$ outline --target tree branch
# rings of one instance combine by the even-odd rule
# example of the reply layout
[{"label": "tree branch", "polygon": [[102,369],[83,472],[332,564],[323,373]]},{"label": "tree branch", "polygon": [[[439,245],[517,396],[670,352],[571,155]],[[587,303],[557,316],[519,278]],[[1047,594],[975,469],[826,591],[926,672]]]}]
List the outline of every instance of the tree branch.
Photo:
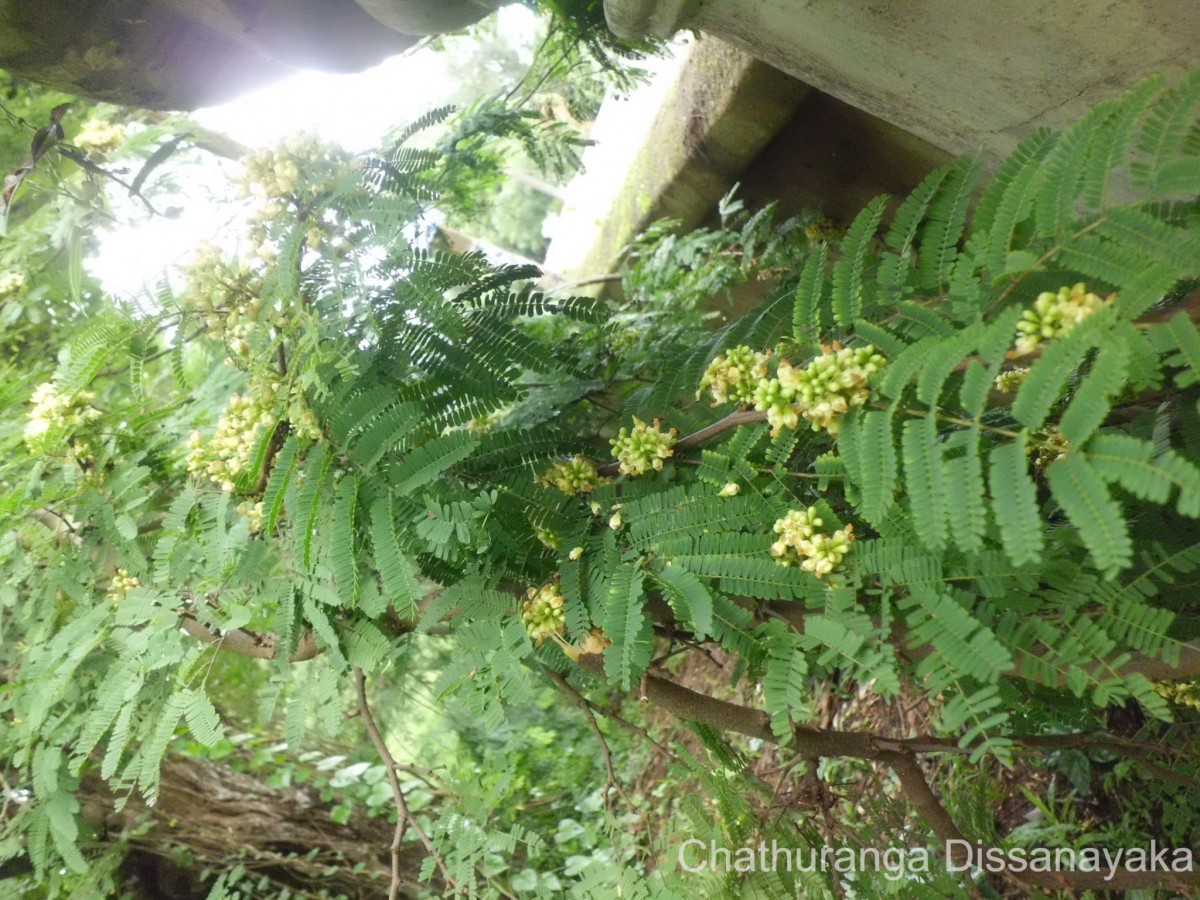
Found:
[{"label": "tree branch", "polygon": [[[278,645],[278,636],[272,633],[258,632],[246,628],[233,629],[221,634],[213,631],[197,620],[193,613],[185,609],[180,609],[180,627],[190,635],[218,650],[260,659],[276,659]],[[290,662],[303,662],[316,657],[321,651],[312,632],[307,630],[300,636],[295,650],[289,657]]]},{"label": "tree branch", "polygon": [[397,821],[391,845],[391,881],[389,887],[389,900],[397,900],[401,884],[400,850],[403,837],[409,823],[413,826],[430,856],[434,858],[448,887],[453,885],[444,862],[435,850],[429,837],[411,814],[397,776],[397,763],[391,754],[375,721],[366,696],[364,671],[356,666],[354,670],[358,709],[362,717],[373,745],[384,764],[396,807]]},{"label": "tree branch", "polygon": [[674,752],[657,740],[644,728],[631,722],[612,711],[589,700],[563,676],[555,670],[543,665],[542,672],[573,699],[582,706],[594,713],[598,713],[640,736],[675,763],[682,764],[682,760]]},{"label": "tree branch", "polygon": [[[967,840],[933,793],[912,754],[919,752],[962,752],[955,741],[935,738],[892,739],[870,733],[827,731],[798,726],[793,729],[791,746],[801,755],[813,757],[853,757],[887,765],[895,770],[906,795],[942,843]],[[694,721],[775,744],[779,743],[765,712],[703,695],[656,675],[647,674],[640,684],[641,696],[681,719]],[[1129,890],[1168,886],[1193,887],[1200,884],[1200,868],[1185,872],[1119,870],[1099,872],[1010,873],[1023,884],[1070,890],[1100,889]],[[576,662],[601,678],[605,678],[602,653],[581,653]],[[953,845],[956,860],[961,860],[962,845]]]}]

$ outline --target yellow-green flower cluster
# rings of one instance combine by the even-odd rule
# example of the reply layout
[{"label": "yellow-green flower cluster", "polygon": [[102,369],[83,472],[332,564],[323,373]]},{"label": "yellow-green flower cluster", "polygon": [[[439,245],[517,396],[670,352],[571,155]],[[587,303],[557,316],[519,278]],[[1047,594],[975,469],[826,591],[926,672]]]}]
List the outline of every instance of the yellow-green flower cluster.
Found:
[{"label": "yellow-green flower cluster", "polygon": [[821,530],[823,522],[814,506],[804,510],[792,510],[774,523],[773,530],[780,537],[771,546],[771,553],[780,564],[787,566],[799,565],[801,569],[811,572],[820,579],[832,571],[842,562],[855,538],[852,524],[828,534]]},{"label": "yellow-green flower cluster", "polygon": [[803,228],[807,240],[812,243],[824,242],[829,243],[841,240],[845,235],[845,230],[837,225],[828,217],[822,216]]},{"label": "yellow-green flower cluster", "polygon": [[551,529],[544,526],[534,525],[535,535],[542,544],[549,549],[554,550],[558,548],[560,540],[559,535]]},{"label": "yellow-green flower cluster", "polygon": [[1096,294],[1088,292],[1084,283],[1078,283],[1073,286],[1064,286],[1056,292],[1044,292],[1038,295],[1032,309],[1025,311],[1017,325],[1017,335],[1014,350],[1018,356],[1030,354],[1044,341],[1065,335],[1075,328],[1078,324],[1101,308],[1111,303],[1114,297],[1102,298]]},{"label": "yellow-green flower cluster", "polygon": [[1200,711],[1200,681],[1194,681],[1175,682],[1159,681],[1153,683],[1153,688],[1158,694],[1176,705],[1188,707]]},{"label": "yellow-green flower cluster", "polygon": [[619,464],[619,470],[622,474],[641,475],[653,469],[661,472],[665,460],[673,455],[677,431],[674,427],[668,432],[662,432],[658,418],[649,425],[634,416],[632,429],[621,428],[617,437],[610,442]]},{"label": "yellow-green flower cluster", "polygon": [[777,433],[783,428],[797,428],[800,413],[795,403],[796,391],[796,371],[787,360],[782,360],[779,365],[777,376],[773,378],[764,378],[756,385],[754,395],[754,405],[758,411],[765,412],[773,433]]},{"label": "yellow-green flower cluster", "polygon": [[547,486],[554,487],[568,494],[588,493],[601,483],[601,479],[594,464],[583,456],[576,456],[569,460],[556,462],[536,478],[538,482]]},{"label": "yellow-green flower cluster", "polygon": [[297,134],[272,149],[257,150],[241,158],[241,173],[234,181],[241,189],[241,196],[265,200],[281,199],[294,193],[300,185],[300,170],[324,158],[333,150],[311,134]]},{"label": "yellow-green flower cluster", "polygon": [[192,474],[215,481],[226,493],[234,492],[236,480],[251,463],[259,438],[264,430],[274,428],[277,421],[272,405],[264,404],[262,396],[234,394],[230,396],[227,406],[218,421],[214,435],[207,441],[199,430],[192,432],[187,443],[188,452],[187,467]]},{"label": "yellow-green flower cluster", "polygon": [[6,297],[17,294],[25,287],[26,281],[25,276],[19,272],[6,272],[0,275],[0,298]]},{"label": "yellow-green flower cluster", "polygon": [[113,603],[118,603],[122,601],[130,590],[141,586],[140,580],[130,574],[123,568],[118,568],[110,580],[106,598]]},{"label": "yellow-green flower cluster", "polygon": [[1058,429],[1051,429],[1042,434],[1041,443],[1031,445],[1030,449],[1034,454],[1034,465],[1037,470],[1043,471],[1054,462],[1065,458],[1071,450],[1071,443]]},{"label": "yellow-green flower cluster", "polygon": [[248,361],[250,349],[247,339],[253,325],[263,317],[264,305],[261,295],[263,287],[261,276],[243,263],[227,260],[218,248],[209,243],[202,243],[191,262],[183,269],[189,281],[180,298],[183,303],[201,315],[206,325],[214,334],[225,339],[236,360]]},{"label": "yellow-green flower cluster", "polygon": [[[347,168],[356,164],[346,152],[311,135],[299,135],[285,141],[274,149],[262,149],[242,158],[242,173],[237,179],[242,196],[256,200],[256,207],[249,221],[248,238],[250,243],[249,256],[271,263],[277,256],[277,247],[268,241],[269,225],[290,209],[306,212],[322,207],[321,198],[334,188]],[[306,215],[305,243],[311,249],[319,248],[336,229],[327,221]],[[334,245],[341,245],[344,239],[338,238]]]},{"label": "yellow-green flower cluster", "polygon": [[755,391],[755,408],[767,414],[767,419],[776,433],[783,427],[796,428],[800,415],[809,420],[813,430],[824,430],[835,436],[838,432],[842,416],[852,408],[864,405],[870,398],[869,379],[884,366],[885,360],[871,345],[855,348],[843,348],[835,344],[802,369],[797,369],[785,360],[780,363],[775,378],[761,380]]},{"label": "yellow-green flower cluster", "polygon": [[100,119],[92,118],[85,122],[80,131],[73,139],[73,143],[82,150],[91,153],[106,153],[116,149],[123,144],[126,138],[126,129],[121,125]]},{"label": "yellow-green flower cluster", "polygon": [[1030,371],[1028,367],[1020,367],[1001,372],[994,380],[994,387],[998,390],[1008,394],[1016,393],[1024,383]]},{"label": "yellow-green flower cluster", "polygon": [[[63,393],[51,381],[36,387],[30,399],[33,406],[24,430],[24,439],[29,450],[34,453],[46,452],[55,448],[58,443],[100,416],[100,412],[91,406],[95,399],[94,392],[80,391],[72,395]],[[72,443],[72,451],[83,460],[93,453],[86,441],[77,440]]]},{"label": "yellow-green flower cluster", "polygon": [[311,180],[314,173],[332,173],[349,162],[349,155],[339,148],[324,142],[314,135],[309,134],[290,137],[274,149],[262,149],[241,158],[242,171],[236,180],[242,195],[263,202],[263,218],[273,218],[283,211],[283,201],[289,201],[298,195],[314,196],[332,186],[327,183],[316,183]]},{"label": "yellow-green flower cluster", "polygon": [[539,644],[562,631],[565,626],[564,598],[558,585],[551,583],[538,588],[530,588],[527,592],[528,600],[524,602],[522,609],[522,620],[532,639]]},{"label": "yellow-green flower cluster", "polygon": [[[274,371],[253,377],[245,395],[232,394],[217,424],[213,437],[206,440],[201,432],[193,430],[186,444],[188,450],[187,465],[189,473],[215,481],[226,492],[234,492],[236,479],[251,462],[259,440],[265,431],[275,428],[280,418],[277,412],[281,407],[293,434],[316,441],[324,439],[320,424],[300,391],[284,383],[282,376]],[[257,515],[259,526],[255,527],[256,515],[248,508],[240,511],[251,520],[252,531],[261,530],[261,510]],[[281,402],[281,391],[287,393]]]},{"label": "yellow-green flower cluster", "polygon": [[319,421],[309,406],[302,392],[294,386],[285,386],[280,376],[272,372],[273,377],[265,384],[258,388],[267,403],[274,404],[279,391],[287,391],[284,415],[288,422],[292,434],[317,442],[324,440],[324,435]]},{"label": "yellow-green flower cluster", "polygon": [[755,390],[759,382],[767,377],[769,354],[756,351],[749,346],[741,345],[715,357],[711,362],[703,375],[697,395],[698,400],[706,387],[717,404],[732,401],[742,405],[754,403]]},{"label": "yellow-green flower cluster", "polygon": [[264,520],[264,507],[262,501],[245,500],[238,504],[236,511],[239,515],[248,520],[250,534],[258,534],[263,530]]}]

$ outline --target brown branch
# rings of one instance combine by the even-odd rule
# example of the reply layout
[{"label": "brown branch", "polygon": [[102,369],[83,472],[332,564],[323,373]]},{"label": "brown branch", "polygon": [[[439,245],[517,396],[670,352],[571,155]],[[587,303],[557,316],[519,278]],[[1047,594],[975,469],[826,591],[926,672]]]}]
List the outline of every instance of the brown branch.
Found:
[{"label": "brown branch", "polygon": [[911,754],[900,752],[885,752],[879,755],[879,761],[888,765],[897,775],[903,792],[940,840],[947,844],[952,841],[969,842],[935,795],[919,765]]},{"label": "brown branch", "polygon": [[283,446],[290,431],[290,423],[284,419],[277,422],[264,457],[261,470],[255,488],[255,494],[260,496],[265,492],[271,476],[273,463],[275,458]]},{"label": "brown branch", "polygon": [[[723,731],[730,731],[777,745],[779,740],[770,727],[770,718],[765,712],[714,698],[692,690],[660,676],[648,673],[640,684],[640,696],[681,718],[706,724]],[[877,760],[879,751],[874,735],[864,733],[824,731],[802,727],[795,729],[793,748],[797,753],[810,756],[840,756]],[[579,655],[578,663],[600,677],[605,678],[602,654],[589,653]],[[889,742],[889,746],[898,746],[903,742]]]},{"label": "brown branch", "polygon": [[453,885],[443,860],[436,852],[429,837],[411,814],[398,779],[396,761],[388,749],[371,711],[366,695],[364,671],[359,667],[354,668],[358,709],[377,753],[384,764],[396,807],[397,821],[391,845],[391,881],[389,887],[389,900],[397,900],[401,884],[400,851],[403,836],[410,822],[417,833],[430,856],[435,860],[448,887]]},{"label": "brown branch", "polygon": [[[247,628],[232,629],[221,634],[213,631],[198,621],[193,613],[185,609],[180,609],[180,627],[187,633],[217,650],[259,659],[276,659],[279,640],[276,634],[265,632],[257,632]],[[315,658],[321,651],[312,632],[307,630],[299,638],[296,648],[289,657],[290,662],[303,662]]]},{"label": "brown branch", "polygon": [[[599,742],[607,775],[609,786],[616,790],[630,811],[636,813],[636,807],[625,791],[615,772],[611,749],[605,737],[589,704],[581,698],[581,702],[577,704],[583,711],[590,727]],[[606,792],[605,800],[606,806],[611,814],[610,795]]]},{"label": "brown branch", "polygon": [[[966,840],[933,792],[912,755],[918,752],[964,752],[954,741],[935,738],[892,739],[869,733],[826,731],[799,726],[793,729],[792,744],[797,753],[807,756],[856,758],[886,764],[896,772],[904,792],[939,839],[945,842]],[[679,718],[698,722],[726,731],[731,731],[777,745],[780,739],[771,730],[767,713],[701,694],[656,675],[647,674],[641,683],[641,695]],[[1100,872],[1010,873],[1024,884],[1068,890],[1106,889],[1113,890],[1131,890],[1166,886],[1193,887],[1200,884],[1200,868],[1186,873],[1120,870]],[[581,653],[576,662],[599,676],[604,677],[603,655],[596,653]],[[960,851],[966,848],[956,844],[949,850]]]},{"label": "brown branch", "polygon": [[579,691],[561,674],[546,666],[542,666],[542,672],[577,702],[585,706],[593,712],[613,721],[647,741],[660,752],[677,764],[683,765],[681,758],[650,734],[648,730],[624,718],[615,712],[591,701]]},{"label": "brown branch", "polygon": [[[1200,869],[1182,873],[1171,871],[1135,871],[1127,869],[1101,871],[1003,872],[1006,877],[1028,886],[1072,891],[1095,890],[1136,890],[1171,886],[1183,890],[1200,884]],[[965,868],[970,863],[972,842],[965,837],[934,793],[919,765],[911,755],[903,753],[885,753],[879,758],[896,772],[905,796],[921,814],[944,846],[951,862],[958,868]]]},{"label": "brown branch", "polygon": [[1200,795],[1200,781],[1160,765],[1150,758],[1152,752],[1156,752],[1168,755],[1185,755],[1178,749],[1159,742],[1150,745],[1106,734],[1064,734],[1054,735],[1014,736],[1013,740],[1024,746],[1049,752],[1060,749],[1096,749],[1105,750],[1132,760],[1163,781],[1173,784]]}]

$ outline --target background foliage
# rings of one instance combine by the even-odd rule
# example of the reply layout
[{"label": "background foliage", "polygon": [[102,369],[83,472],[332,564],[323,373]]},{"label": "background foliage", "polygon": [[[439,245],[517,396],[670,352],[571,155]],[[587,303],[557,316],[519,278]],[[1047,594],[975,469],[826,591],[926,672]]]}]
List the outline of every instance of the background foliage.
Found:
[{"label": "background foliage", "polygon": [[[6,878],[29,896],[87,896],[133,883],[121,862],[153,830],[109,829],[124,806],[171,802],[171,759],[214,762],[278,789],[311,785],[313,807],[335,825],[394,816],[402,840],[357,863],[331,853],[325,867],[364,890],[603,896],[726,890],[741,895],[902,892],[883,872],[859,872],[843,884],[799,873],[685,875],[673,855],[685,835],[737,846],[932,846],[956,835],[1001,846],[1200,845],[1200,821],[1183,796],[1195,787],[1196,600],[1200,349],[1196,320],[1199,74],[1175,86],[1152,81],[1098,108],[1065,135],[1035,132],[990,176],[968,158],[936,171],[898,206],[877,199],[840,234],[736,211],[721,231],[680,237],[656,228],[631,254],[625,306],[538,292],[534,269],[436,250],[413,236],[427,206],[456,191],[487,147],[457,141],[455,158],[412,139],[445,116],[435,112],[362,160],[310,141],[294,141],[246,165],[248,237],[237,260],[206,250],[184,284],[137,308],[112,302],[78,264],[104,205],[99,156],[74,162],[81,125],[64,118],[62,147],[43,155],[12,203],[1,319],[10,356],[0,390],[0,598]],[[214,897],[348,892],[300,865],[304,847],[190,849],[160,832],[152,839]],[[810,510],[824,531],[855,538],[827,572],[783,565],[771,549],[791,511]],[[771,352],[751,394],[713,408],[696,390],[740,346]],[[717,330],[703,328],[701,297],[758,276],[772,282],[770,298]],[[637,418],[658,421],[662,468],[633,476],[614,461],[612,439]],[[10,95],[17,161],[55,103],[15,84]],[[884,359],[879,371],[818,380],[809,365],[869,345]],[[550,584],[561,599],[555,637],[531,640],[524,601]],[[1096,301],[1068,324],[1051,318],[1060,289],[1084,282]],[[1061,883],[978,875],[973,891],[1048,892]],[[934,896],[961,896],[960,880],[933,870],[901,885]],[[551,467],[579,459],[587,490],[560,491]],[[143,160],[174,138],[148,127],[125,149]],[[1023,320],[1043,338],[1029,355],[1014,346]],[[1021,794],[1037,813],[1025,824],[1002,800]]]}]

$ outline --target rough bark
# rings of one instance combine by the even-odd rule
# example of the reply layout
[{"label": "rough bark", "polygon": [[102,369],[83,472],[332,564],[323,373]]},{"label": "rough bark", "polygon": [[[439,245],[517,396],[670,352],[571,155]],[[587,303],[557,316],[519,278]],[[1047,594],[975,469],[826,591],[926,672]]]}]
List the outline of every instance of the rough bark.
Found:
[{"label": "rough bark", "polygon": [[[137,794],[131,796],[118,812],[113,794],[97,775],[86,776],[79,794],[85,817],[107,843],[123,839],[129,841],[123,872],[127,890],[136,897],[187,900],[206,897],[209,883],[201,874],[206,867],[219,872],[239,862],[257,876],[269,875],[277,885],[315,894],[322,889],[356,898],[386,898],[391,877],[391,845],[394,826],[384,818],[353,817],[343,826],[330,819],[330,807],[311,786],[272,788],[252,776],[204,759],[169,757],[164,761],[158,804],[149,808]],[[410,841],[400,847],[402,870],[401,897],[416,897],[419,889],[418,873],[426,851]],[[140,823],[150,823],[142,833]]]}]

